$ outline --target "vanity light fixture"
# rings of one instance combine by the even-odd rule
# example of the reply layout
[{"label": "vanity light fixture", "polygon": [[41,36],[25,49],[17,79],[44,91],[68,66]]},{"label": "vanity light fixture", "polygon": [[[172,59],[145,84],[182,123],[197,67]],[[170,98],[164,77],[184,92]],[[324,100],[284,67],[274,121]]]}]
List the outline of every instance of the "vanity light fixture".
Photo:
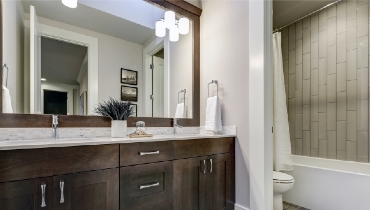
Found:
[{"label": "vanity light fixture", "polygon": [[176,20],[175,16],[176,16],[174,12],[172,11],[166,11],[163,18],[160,20],[156,22],[155,32],[157,37],[162,37],[166,36],[166,29],[169,29],[169,40],[173,42],[175,42],[179,40],[179,34],[188,34],[189,32],[189,19],[184,17],[183,17],[178,20]]},{"label": "vanity light fixture", "polygon": [[165,23],[167,29],[171,29],[174,25],[175,27],[175,13],[172,11],[166,11],[164,17],[165,15],[164,19]]},{"label": "vanity light fixture", "polygon": [[164,37],[166,34],[166,25],[164,19],[162,19],[156,22],[155,32],[157,37]]},{"label": "vanity light fixture", "polygon": [[179,26],[179,33],[185,35],[183,34],[188,34],[189,32],[189,19],[184,17],[183,17],[179,19],[178,28]]},{"label": "vanity light fixture", "polygon": [[77,0],[62,0],[62,3],[66,6],[70,8],[76,8],[77,6]]},{"label": "vanity light fixture", "polygon": [[45,78],[41,78],[41,81],[46,81],[46,79]]},{"label": "vanity light fixture", "polygon": [[169,40],[173,42],[177,42],[179,39],[179,30],[177,26],[176,26],[170,29],[170,31]]}]

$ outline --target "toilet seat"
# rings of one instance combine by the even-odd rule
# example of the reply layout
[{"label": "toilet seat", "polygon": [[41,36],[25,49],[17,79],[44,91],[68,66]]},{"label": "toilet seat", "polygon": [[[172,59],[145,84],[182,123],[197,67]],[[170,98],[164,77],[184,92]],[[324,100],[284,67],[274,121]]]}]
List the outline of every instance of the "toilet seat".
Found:
[{"label": "toilet seat", "polygon": [[273,171],[273,182],[276,183],[294,183],[294,178],[291,176],[287,174],[280,172]]}]

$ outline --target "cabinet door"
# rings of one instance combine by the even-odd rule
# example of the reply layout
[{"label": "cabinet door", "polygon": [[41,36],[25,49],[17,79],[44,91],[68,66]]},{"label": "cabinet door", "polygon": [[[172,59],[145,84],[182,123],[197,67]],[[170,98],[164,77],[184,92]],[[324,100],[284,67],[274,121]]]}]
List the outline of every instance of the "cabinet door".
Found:
[{"label": "cabinet door", "polygon": [[206,187],[206,204],[208,210],[230,210],[234,209],[234,192],[235,188],[234,179],[234,165],[231,153],[221,154],[210,156],[210,159],[207,160]]},{"label": "cabinet door", "polygon": [[119,168],[116,169],[111,169],[88,172],[54,177],[54,209],[59,210],[119,210]]},{"label": "cabinet door", "polygon": [[154,205],[168,200],[172,200],[173,194],[173,161],[168,161],[166,162],[154,163],[120,168],[120,209],[123,210],[150,209],[168,209],[166,205]]},{"label": "cabinet door", "polygon": [[39,179],[33,179],[21,181],[9,182],[0,184],[0,209],[13,210],[44,210],[53,209],[52,188],[52,178],[41,178]]},{"label": "cabinet door", "polygon": [[206,156],[204,157],[184,159],[174,161],[174,209],[179,210],[206,210],[205,195],[205,189],[206,167],[206,160],[210,158]]}]

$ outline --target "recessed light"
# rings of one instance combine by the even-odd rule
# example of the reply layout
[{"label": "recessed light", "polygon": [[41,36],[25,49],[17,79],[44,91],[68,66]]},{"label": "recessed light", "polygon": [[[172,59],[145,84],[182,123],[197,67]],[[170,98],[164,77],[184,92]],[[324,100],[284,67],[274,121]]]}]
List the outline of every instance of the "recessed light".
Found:
[{"label": "recessed light", "polygon": [[41,78],[41,81],[46,81],[46,79],[45,78]]}]

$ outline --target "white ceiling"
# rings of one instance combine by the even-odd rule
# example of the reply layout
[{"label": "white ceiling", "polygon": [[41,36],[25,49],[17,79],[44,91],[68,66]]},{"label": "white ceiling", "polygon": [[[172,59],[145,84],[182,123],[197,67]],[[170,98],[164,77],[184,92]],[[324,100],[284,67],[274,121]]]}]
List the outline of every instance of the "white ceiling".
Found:
[{"label": "white ceiling", "polygon": [[[141,0],[128,1],[106,0],[86,0],[78,4],[77,8],[73,9],[64,6],[60,0],[21,0],[26,13],[29,13],[31,5],[35,6],[37,15],[42,17],[61,22],[83,28],[129,41],[143,45],[155,34],[154,27],[155,22],[163,16],[164,10],[160,9],[153,5]],[[85,4],[91,5],[87,7]]]},{"label": "white ceiling", "polygon": [[77,81],[78,76],[87,51],[87,47],[77,45],[42,37],[41,40],[41,77],[47,79],[47,82],[56,82],[63,84],[76,85],[80,85]]},{"label": "white ceiling", "polygon": [[317,10],[331,3],[337,1],[335,0],[292,0],[288,1],[284,0],[273,0],[273,27],[274,29],[282,27],[296,20]]}]

